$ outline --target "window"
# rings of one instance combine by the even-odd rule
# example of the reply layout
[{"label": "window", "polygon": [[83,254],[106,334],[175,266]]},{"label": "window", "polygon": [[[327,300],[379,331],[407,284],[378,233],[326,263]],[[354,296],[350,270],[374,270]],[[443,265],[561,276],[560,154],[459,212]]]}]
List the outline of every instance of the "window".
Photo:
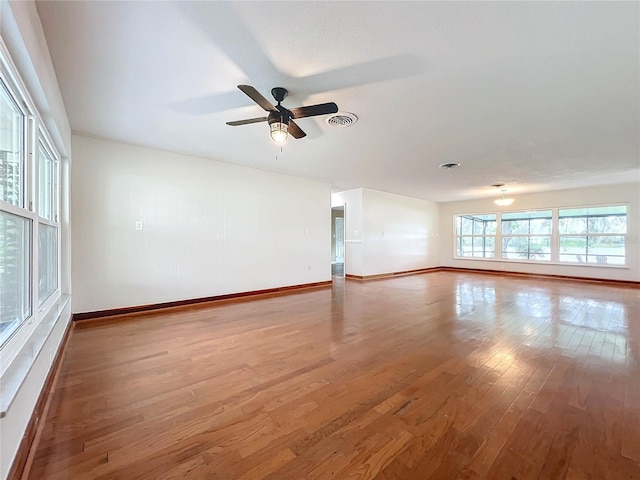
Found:
[{"label": "window", "polygon": [[564,209],[559,209],[559,233],[560,247],[559,258],[560,262],[575,263],[587,263],[625,265],[625,235],[627,231],[627,211],[626,206],[607,206],[599,207]]},{"label": "window", "polygon": [[551,255],[552,211],[518,212],[505,213],[501,214],[502,252],[502,258],[511,259],[546,261],[551,261]]},{"label": "window", "polygon": [[464,215],[456,217],[456,233],[457,255],[461,257],[476,257],[491,258],[495,257],[496,214],[485,214],[483,215]]},{"label": "window", "polygon": [[38,250],[38,289],[39,305],[43,304],[58,287],[58,227],[57,194],[58,162],[45,146],[44,139],[40,140],[38,152],[38,211],[39,217]]},{"label": "window", "polygon": [[32,105],[24,86],[20,81],[1,41],[0,44],[0,350],[10,345],[7,351],[17,352],[32,330],[25,330],[25,335],[17,335],[13,344],[14,334],[27,322],[33,330],[42,319],[59,294],[59,246],[60,230],[58,218],[60,191],[59,184],[60,160],[45,128]]},{"label": "window", "polygon": [[[611,205],[574,208],[557,208],[544,210],[460,215],[454,216],[456,258],[497,259],[530,262],[547,262],[581,264],[593,266],[619,266],[626,265],[627,205]],[[494,249],[498,244],[498,252]]]}]

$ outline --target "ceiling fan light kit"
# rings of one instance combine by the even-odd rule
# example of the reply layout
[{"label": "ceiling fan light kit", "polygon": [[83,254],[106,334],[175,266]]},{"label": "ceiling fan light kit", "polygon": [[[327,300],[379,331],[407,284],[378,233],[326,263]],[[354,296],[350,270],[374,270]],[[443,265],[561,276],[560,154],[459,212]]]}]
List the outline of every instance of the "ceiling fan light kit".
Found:
[{"label": "ceiling fan light kit", "polygon": [[225,122],[231,126],[237,126],[267,121],[270,127],[270,134],[273,141],[279,144],[284,143],[290,134],[295,138],[302,138],[307,135],[294,121],[294,119],[304,118],[314,116],[330,114],[338,112],[338,106],[333,102],[289,109],[286,108],[280,104],[287,97],[288,92],[285,88],[279,87],[274,87],[271,91],[272,95],[277,103],[276,107],[253,87],[248,85],[238,85],[239,89],[248,96],[264,110],[269,113],[267,117],[261,117],[237,121]]},{"label": "ceiling fan light kit", "polygon": [[279,144],[286,142],[288,135],[288,120],[284,116],[280,117],[274,116],[273,118],[269,118],[268,120],[270,127],[270,135],[273,141]]},{"label": "ceiling fan light kit", "polygon": [[[502,188],[501,191],[502,195],[501,198],[494,200],[494,203],[499,206],[503,207],[512,205],[514,202],[514,198],[510,198],[506,197],[507,189]],[[499,189],[500,188],[504,186],[504,184],[497,184],[492,186]]]}]

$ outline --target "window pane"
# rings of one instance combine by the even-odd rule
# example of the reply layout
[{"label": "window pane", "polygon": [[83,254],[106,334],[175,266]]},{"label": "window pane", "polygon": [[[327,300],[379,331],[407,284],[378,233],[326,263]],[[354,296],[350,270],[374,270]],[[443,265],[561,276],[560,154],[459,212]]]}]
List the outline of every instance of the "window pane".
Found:
[{"label": "window pane", "polygon": [[483,256],[487,258],[494,258],[495,256],[495,238],[493,237],[485,237],[485,240]]},{"label": "window pane", "polygon": [[606,264],[625,265],[625,237],[622,235],[605,235],[599,236],[595,235],[586,236],[560,236],[560,262],[583,263]]},{"label": "window pane", "polygon": [[4,343],[30,315],[30,242],[31,220],[0,211],[0,346]]},{"label": "window pane", "polygon": [[602,216],[598,217],[589,217],[588,222],[588,231],[590,234],[597,233],[626,233],[626,216]]},{"label": "window pane", "polygon": [[39,300],[41,306],[51,294],[58,288],[58,228],[40,223],[39,228],[38,260],[39,276],[38,280]]},{"label": "window pane", "polygon": [[549,209],[548,211],[512,212],[502,214],[502,234],[551,234],[552,217],[552,213]]},{"label": "window pane", "polygon": [[560,251],[559,260],[562,262],[579,263],[583,263],[586,261],[587,249],[587,236],[560,236]]},{"label": "window pane", "polygon": [[483,235],[484,233],[484,223],[482,220],[474,219],[473,224],[473,234],[476,235]]},{"label": "window pane", "polygon": [[529,220],[502,220],[502,234],[529,234]]},{"label": "window pane", "polygon": [[587,221],[586,217],[568,217],[564,218],[559,218],[559,234],[582,234],[587,233]]},{"label": "window pane", "polygon": [[502,254],[503,258],[512,259],[528,259],[528,251],[529,237],[516,237],[502,236]]},{"label": "window pane", "polygon": [[459,248],[458,255],[461,256],[472,256],[472,237],[460,237],[459,240]]},{"label": "window pane", "polygon": [[477,237],[473,239],[473,256],[475,257],[494,258],[496,255],[495,249],[496,241],[495,237]]},{"label": "window pane", "polygon": [[530,234],[537,234],[550,235],[552,229],[551,222],[551,218],[547,218],[543,219],[532,219],[530,222]]},{"label": "window pane", "polygon": [[482,237],[474,237],[473,242],[473,256],[476,257],[481,257],[483,256],[484,248],[484,238]]},{"label": "window pane", "polygon": [[627,215],[626,206],[620,206],[588,207],[584,208],[564,209],[559,209],[559,218],[570,217],[597,216],[604,215]]},{"label": "window pane", "polygon": [[468,217],[465,216],[461,217],[461,231],[460,233],[464,235],[469,235],[472,233],[473,225],[473,220]]},{"label": "window pane", "polygon": [[486,220],[485,225],[486,231],[485,229],[485,234],[490,235],[495,235],[496,233],[496,224],[495,215],[493,220],[487,221]]},{"label": "window pane", "polygon": [[625,258],[625,236],[588,236],[587,254],[590,256],[601,256],[604,258],[596,263],[608,263],[605,256],[612,255]]},{"label": "window pane", "polygon": [[9,93],[0,81],[0,199],[19,207],[23,207],[23,194],[24,172],[22,148],[24,117],[12,99]]},{"label": "window pane", "polygon": [[550,261],[550,237],[546,236],[543,237],[539,236],[532,236],[529,240],[529,260],[546,261]]},{"label": "window pane", "polygon": [[53,161],[51,157],[41,143],[39,146],[39,164],[38,173],[39,181],[38,212],[40,216],[49,220],[53,220],[52,209],[53,172]]},{"label": "window pane", "polygon": [[502,241],[502,252],[503,258],[511,259],[543,261],[550,261],[550,236],[530,236],[517,237],[503,236]]}]

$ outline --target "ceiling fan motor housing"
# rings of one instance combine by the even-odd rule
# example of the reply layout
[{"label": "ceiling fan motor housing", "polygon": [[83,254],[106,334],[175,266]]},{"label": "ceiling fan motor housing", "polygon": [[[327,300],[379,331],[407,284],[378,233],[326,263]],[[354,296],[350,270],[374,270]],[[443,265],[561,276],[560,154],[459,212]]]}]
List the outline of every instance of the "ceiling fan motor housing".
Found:
[{"label": "ceiling fan motor housing", "polygon": [[287,96],[288,95],[288,91],[284,88],[280,87],[273,87],[271,91],[272,95],[277,102],[279,103],[283,101]]},{"label": "ceiling fan motor housing", "polygon": [[292,116],[283,108],[278,112],[270,112],[267,118],[268,124],[270,125],[273,123],[278,122],[283,123],[288,125]]}]

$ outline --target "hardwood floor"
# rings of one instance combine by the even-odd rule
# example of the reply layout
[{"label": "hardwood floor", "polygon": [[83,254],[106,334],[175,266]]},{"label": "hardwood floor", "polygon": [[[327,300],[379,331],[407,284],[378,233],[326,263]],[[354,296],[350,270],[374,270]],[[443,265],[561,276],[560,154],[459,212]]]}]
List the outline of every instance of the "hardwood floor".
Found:
[{"label": "hardwood floor", "polygon": [[640,290],[625,287],[459,273],[441,272],[362,283],[337,279],[333,288],[182,311],[150,314],[129,319],[78,323],[71,338],[28,479],[347,479],[584,479],[603,480],[640,479]]}]

